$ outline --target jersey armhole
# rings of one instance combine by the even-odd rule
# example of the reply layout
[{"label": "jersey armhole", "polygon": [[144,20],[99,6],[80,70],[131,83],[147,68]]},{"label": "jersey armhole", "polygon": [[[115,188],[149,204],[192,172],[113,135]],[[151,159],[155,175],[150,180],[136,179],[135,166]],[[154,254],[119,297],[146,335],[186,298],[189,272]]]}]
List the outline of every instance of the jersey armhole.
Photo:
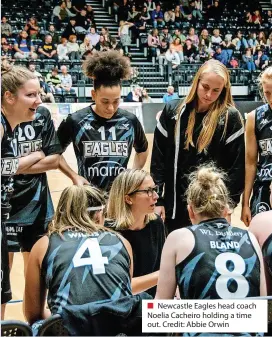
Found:
[{"label": "jersey armhole", "polygon": [[[261,270],[261,262],[259,256],[259,255],[254,244],[251,239],[251,235],[253,235],[255,237],[256,241],[257,244],[259,245],[258,241],[254,234],[250,232],[247,233],[247,234],[253,249],[258,259],[260,268]],[[262,257],[262,250],[260,246],[259,246],[260,248],[260,252]]]},{"label": "jersey armhole", "polygon": [[48,238],[48,246],[46,252],[42,261],[41,268],[41,275],[44,280],[45,280],[46,286],[48,286],[46,280],[46,272],[48,268],[47,262],[48,260],[49,253],[51,246],[50,234],[49,236],[48,234],[46,235]]},{"label": "jersey armhole", "polygon": [[[129,268],[130,268],[132,263],[131,258],[126,246],[125,245],[123,240],[122,239],[122,238],[126,239],[118,232],[113,231],[112,233],[116,235],[118,237],[122,244],[124,248],[127,253],[129,261]],[[132,253],[133,255],[133,250],[131,246]]]}]

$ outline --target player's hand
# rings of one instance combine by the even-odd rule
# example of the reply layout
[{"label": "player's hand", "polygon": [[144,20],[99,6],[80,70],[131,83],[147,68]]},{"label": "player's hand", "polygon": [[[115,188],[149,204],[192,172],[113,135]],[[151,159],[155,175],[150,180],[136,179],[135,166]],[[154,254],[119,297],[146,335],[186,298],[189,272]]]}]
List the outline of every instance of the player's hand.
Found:
[{"label": "player's hand", "polygon": [[243,206],[242,209],[241,218],[241,222],[242,220],[247,227],[248,227],[251,221],[252,216],[251,215],[251,211],[249,206]]},{"label": "player's hand", "polygon": [[81,186],[86,185],[90,185],[90,183],[83,177],[79,175],[76,175],[72,180],[74,185]]},{"label": "player's hand", "polygon": [[156,206],[155,209],[155,213],[159,215],[162,219],[164,222],[165,220],[165,207],[163,206]]}]

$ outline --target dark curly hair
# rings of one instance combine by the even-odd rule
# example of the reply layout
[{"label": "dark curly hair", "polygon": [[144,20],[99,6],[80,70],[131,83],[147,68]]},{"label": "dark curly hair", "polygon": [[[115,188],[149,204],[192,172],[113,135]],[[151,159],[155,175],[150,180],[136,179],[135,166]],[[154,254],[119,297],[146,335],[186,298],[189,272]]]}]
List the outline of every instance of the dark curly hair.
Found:
[{"label": "dark curly hair", "polygon": [[117,86],[121,86],[121,81],[130,77],[130,63],[127,58],[122,56],[119,52],[114,50],[110,50],[96,53],[86,59],[83,64],[83,68],[85,75],[92,78],[94,83],[94,90],[98,90],[101,86],[108,87]]}]

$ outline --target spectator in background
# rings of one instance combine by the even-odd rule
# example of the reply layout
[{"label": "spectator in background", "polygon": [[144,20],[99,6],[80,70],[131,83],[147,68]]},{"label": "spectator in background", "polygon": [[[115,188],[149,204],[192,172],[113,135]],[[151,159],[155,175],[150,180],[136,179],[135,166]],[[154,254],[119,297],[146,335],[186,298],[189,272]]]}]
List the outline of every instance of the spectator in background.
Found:
[{"label": "spectator in background", "polygon": [[272,11],[270,10],[269,10],[266,12],[265,13],[263,20],[263,25],[264,25],[269,28],[270,27],[272,27]]},{"label": "spectator in background", "polygon": [[[138,26],[140,30],[146,29],[145,28],[147,23],[149,23],[151,18],[150,13],[148,11],[146,6],[145,5],[142,9],[138,22]],[[141,28],[142,26],[143,28]]]},{"label": "spectator in background", "polygon": [[104,49],[106,41],[105,40],[104,36],[102,35],[100,35],[99,42],[96,44],[95,49],[98,51],[102,51]]},{"label": "spectator in background", "polygon": [[15,50],[14,58],[17,59],[37,59],[37,54],[35,53],[35,49],[31,40],[29,37],[27,32],[23,30],[20,34],[17,40],[15,41],[14,46],[14,52]]},{"label": "spectator in background", "polygon": [[185,44],[183,47],[183,53],[184,59],[185,61],[190,63],[194,62],[199,59],[199,56],[198,56],[196,47],[192,44],[192,40],[190,39],[186,39]]},{"label": "spectator in background", "polygon": [[160,45],[160,40],[158,34],[158,29],[152,29],[151,34],[148,34],[148,45],[151,58],[152,57],[157,57],[158,55],[158,49]]},{"label": "spectator in background", "polygon": [[178,99],[179,99],[179,98],[178,94],[174,92],[174,87],[172,86],[168,86],[167,91],[167,92],[168,93],[164,94],[163,99],[163,103],[167,103],[173,100]]},{"label": "spectator in background", "polygon": [[93,8],[89,3],[86,7],[86,15],[89,27],[90,26],[95,26],[96,24],[95,25],[94,12]]},{"label": "spectator in background", "polygon": [[10,50],[9,45],[7,42],[3,42],[5,43],[1,44],[1,59],[3,63],[4,60],[8,62],[8,63],[13,62],[13,53],[11,49]]},{"label": "spectator in background", "polygon": [[56,48],[52,42],[52,36],[50,35],[46,35],[44,41],[38,49],[39,54],[39,58],[43,60],[46,59],[53,59],[56,61],[58,61],[58,57]]},{"label": "spectator in background", "polygon": [[48,35],[51,35],[52,37],[52,42],[56,47],[60,42],[60,37],[58,33],[56,32],[55,28],[56,27],[52,24],[49,25]]},{"label": "spectator in background", "polygon": [[215,52],[213,56],[213,58],[219,61],[225,65],[226,67],[228,64],[228,56],[225,50],[222,50],[221,46],[219,45],[218,45],[215,50]]},{"label": "spectator in background", "polygon": [[101,32],[100,36],[101,35],[104,37],[105,41],[110,42],[111,44],[112,37],[110,33],[109,32],[108,28],[104,26],[104,27],[101,28]]},{"label": "spectator in background", "polygon": [[236,34],[236,37],[232,40],[232,44],[235,46],[235,50],[243,51],[247,48],[249,47],[247,41],[240,30],[238,30]]},{"label": "spectator in background", "polygon": [[211,49],[211,38],[209,34],[207,29],[203,29],[201,32],[199,39],[199,45],[203,46],[202,41],[204,41],[205,45],[208,49]]},{"label": "spectator in background", "polygon": [[147,7],[147,10],[149,13],[156,9],[156,5],[155,1],[150,0],[146,0],[148,1],[144,2],[144,6]]},{"label": "spectator in background", "polygon": [[93,47],[89,38],[87,37],[89,36],[85,36],[83,43],[81,43],[79,47],[79,51],[82,58],[82,55],[88,51],[93,51],[94,47]]},{"label": "spectator in background", "polygon": [[174,12],[174,17],[175,15],[174,21],[174,25],[176,28],[180,28],[181,26],[182,20],[184,16],[181,10],[181,6],[177,5],[176,6]]},{"label": "spectator in background", "polygon": [[124,52],[120,43],[115,37],[112,37],[112,50],[120,51],[118,52],[122,55],[124,55]]},{"label": "spectator in background", "polygon": [[229,67],[232,68],[239,68],[239,63],[238,59],[233,56],[232,56],[230,61],[229,62]]},{"label": "spectator in background", "polygon": [[130,6],[128,0],[120,0],[120,2],[119,2],[116,0],[114,3],[114,7],[116,11],[117,9],[118,17],[119,21],[126,21],[128,17],[128,12],[130,8]]},{"label": "spectator in background", "polygon": [[57,29],[60,30],[61,26],[61,23],[66,22],[68,22],[71,17],[75,17],[77,15],[73,13],[68,9],[65,1],[61,1],[60,5],[55,6],[53,10],[53,21],[55,24]]},{"label": "spectator in background", "polygon": [[149,95],[146,89],[144,87],[142,90],[142,102],[145,103],[153,103],[153,101]]},{"label": "spectator in background", "polygon": [[60,77],[61,83],[59,87],[57,88],[56,89],[56,93],[65,94],[76,94],[75,90],[72,87],[72,78],[70,74],[68,74],[67,66],[63,65],[61,67],[61,73],[59,77]]},{"label": "spectator in background", "polygon": [[60,77],[59,77],[58,73],[58,69],[59,68],[55,67],[53,69],[52,67],[51,73],[48,73],[45,78],[45,80],[49,87],[52,92],[52,93],[56,93],[60,87],[61,83]]},{"label": "spectator in background", "polygon": [[61,37],[61,44],[57,45],[57,52],[59,61],[65,60],[69,60],[68,52],[67,39],[63,37],[62,39]]},{"label": "spectator in background", "polygon": [[76,29],[76,19],[74,18],[70,18],[69,22],[62,34],[62,37],[66,38],[68,40],[70,35],[75,35],[77,34]]},{"label": "spectator in background", "polygon": [[255,64],[257,69],[261,70],[265,69],[268,65],[269,60],[268,56],[264,54],[263,49],[259,49],[257,52],[257,54],[253,57],[254,61]]},{"label": "spectator in background", "polygon": [[264,31],[259,31],[259,33],[257,38],[258,44],[261,46],[265,46],[266,48],[267,42],[266,36]]},{"label": "spectator in background", "polygon": [[203,63],[211,58],[213,54],[211,49],[206,46],[205,41],[206,40],[202,39],[199,45],[199,49],[198,52],[200,61]]},{"label": "spectator in background", "polygon": [[[257,41],[257,36],[255,32],[251,32],[249,36],[249,37],[248,41],[247,39],[248,47],[251,48],[253,55],[255,52],[256,48],[259,44],[258,39]],[[247,47],[245,51],[248,49]]]},{"label": "spectator in background", "polygon": [[160,41],[165,40],[168,44],[172,43],[173,39],[170,33],[169,34],[169,30],[168,26],[164,26],[160,35],[159,34]]},{"label": "spectator in background", "polygon": [[36,39],[38,36],[40,28],[39,28],[37,20],[35,17],[32,17],[28,20],[27,20],[26,24],[24,28],[24,29],[29,35],[31,39]]},{"label": "spectator in background", "polygon": [[128,93],[128,95],[124,98],[124,102],[142,102],[142,94],[141,87],[137,86],[135,86],[132,91]]},{"label": "spectator in background", "polygon": [[201,11],[196,7],[196,3],[195,0],[190,0],[189,2],[189,6],[187,7],[188,9],[188,14],[192,15],[192,18],[191,19],[195,21],[199,19],[201,20],[203,16],[202,15]]},{"label": "spectator in background", "polygon": [[76,13],[80,13],[82,10],[83,9],[84,9],[86,5],[86,1],[84,0],[72,0],[72,8]]},{"label": "spectator in background", "polygon": [[34,73],[35,76],[39,78],[43,77],[42,76],[40,72],[36,71],[36,67],[35,63],[30,62],[28,65],[28,69],[33,73]]},{"label": "spectator in background", "polygon": [[176,30],[175,28],[174,35],[172,37],[174,41],[176,39],[174,38],[179,38],[181,41],[182,45],[184,45],[186,38],[184,34],[182,34],[180,29],[178,27]]},{"label": "spectator in background", "polygon": [[71,35],[67,44],[68,51],[68,55],[70,60],[79,60],[81,59],[79,51],[79,46],[77,42],[77,38],[76,35]]},{"label": "spectator in background", "polygon": [[260,11],[259,10],[255,10],[253,13],[252,18],[252,23],[254,23],[256,25],[260,25],[262,22],[262,18],[260,14]]},{"label": "spectator in background", "polygon": [[164,17],[164,21],[166,25],[173,26],[175,25],[175,11],[174,13],[173,9],[169,8],[166,12],[165,10]]},{"label": "spectator in background", "polygon": [[4,15],[1,20],[1,36],[4,37],[10,37],[12,34],[12,29],[11,25],[7,22],[7,19]]},{"label": "spectator in background", "polygon": [[222,41],[221,48],[222,46],[222,50],[226,52],[228,59],[228,64],[232,58],[233,52],[233,51],[235,48],[235,46],[233,45],[230,37],[226,35],[224,39],[224,41]]},{"label": "spectator in background", "polygon": [[156,7],[156,9],[152,11],[151,16],[153,27],[156,28],[159,26],[159,27],[163,27],[165,24],[163,20],[164,19],[164,15],[159,4],[157,4]]},{"label": "spectator in background", "polygon": [[247,11],[245,15],[245,22],[250,24],[251,22],[252,24],[252,15],[250,11]]},{"label": "spectator in background", "polygon": [[199,42],[199,38],[197,34],[195,34],[195,30],[192,26],[189,30],[189,32],[187,36],[187,38],[191,39],[193,44],[196,48],[198,48]]},{"label": "spectator in background", "polygon": [[180,61],[181,63],[184,59],[183,51],[183,47],[181,43],[181,40],[179,38],[175,38],[171,44],[170,43],[170,48],[177,52],[179,55]]},{"label": "spectator in background", "polygon": [[163,73],[163,69],[162,68],[163,64],[166,64],[165,60],[166,58],[166,52],[168,51],[169,47],[169,45],[165,39],[162,39],[161,41],[161,45],[159,47],[159,57],[158,55],[160,70],[161,68],[161,73]]},{"label": "spectator in background", "polygon": [[177,52],[172,44],[165,54],[165,58],[168,63],[169,66],[168,69],[169,74],[172,74],[171,70],[177,68],[180,64],[181,60],[180,59],[179,53]]},{"label": "spectator in background", "polygon": [[45,81],[41,74],[40,75],[38,78],[40,82],[40,95],[42,102],[47,103],[55,103],[55,99],[52,92],[51,92],[50,88],[46,82]]},{"label": "spectator in background", "polygon": [[213,47],[215,48],[217,46],[222,44],[222,39],[220,35],[220,30],[218,29],[214,29],[213,32],[213,34],[211,38],[211,42]]},{"label": "spectator in background", "polygon": [[221,6],[219,6],[219,1],[215,0],[213,5],[211,5],[208,9],[207,14],[209,19],[210,18],[215,19],[216,22],[220,21],[220,19],[223,13],[222,10]]},{"label": "spectator in background", "polygon": [[98,42],[99,42],[100,35],[96,32],[96,28],[95,27],[91,27],[90,29],[90,33],[86,35],[90,41],[93,47],[95,47]]},{"label": "spectator in background", "polygon": [[86,9],[82,9],[76,16],[76,26],[75,28],[77,33],[81,34],[82,33],[86,32],[89,28],[89,22],[88,22],[86,14],[87,14]]},{"label": "spectator in background", "polygon": [[127,54],[128,52],[128,47],[131,43],[131,38],[129,34],[129,28],[133,26],[135,24],[125,21],[120,21],[118,31],[118,35],[120,39],[120,41],[125,53]]},{"label": "spectator in background", "polygon": [[131,22],[135,24],[136,21],[138,20],[139,16],[140,13],[136,10],[136,6],[134,4],[128,12],[128,16],[127,21],[130,22]]}]

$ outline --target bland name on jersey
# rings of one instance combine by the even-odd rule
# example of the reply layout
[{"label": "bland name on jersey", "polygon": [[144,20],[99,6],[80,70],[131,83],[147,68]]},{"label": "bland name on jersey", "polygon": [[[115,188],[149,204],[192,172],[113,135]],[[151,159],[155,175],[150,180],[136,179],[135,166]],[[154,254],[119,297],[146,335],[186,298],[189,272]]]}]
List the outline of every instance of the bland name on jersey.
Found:
[{"label": "bland name on jersey", "polygon": [[86,141],[88,142],[83,142],[84,144],[84,156],[85,158],[92,157],[107,156],[120,157],[127,157],[128,155],[128,142],[126,141]]}]

